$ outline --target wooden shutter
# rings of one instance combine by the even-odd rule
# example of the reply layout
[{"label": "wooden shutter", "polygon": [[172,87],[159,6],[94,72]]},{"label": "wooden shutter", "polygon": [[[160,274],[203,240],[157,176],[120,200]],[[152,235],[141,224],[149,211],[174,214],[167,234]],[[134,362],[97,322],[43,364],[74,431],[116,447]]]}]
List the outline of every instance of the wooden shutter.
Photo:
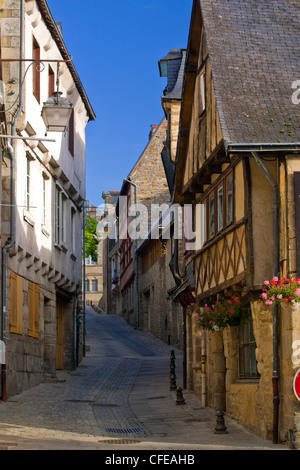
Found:
[{"label": "wooden shutter", "polygon": [[11,333],[23,334],[23,278],[11,271],[10,274],[10,312],[9,325]]},{"label": "wooden shutter", "polygon": [[39,290],[39,286],[29,281],[28,288],[28,332],[29,336],[39,337],[39,305],[40,301]]},{"label": "wooden shutter", "polygon": [[[38,69],[39,65],[40,65],[39,62],[34,62],[32,66],[33,68],[33,93],[38,102],[39,104],[40,102],[40,73]],[[33,60],[35,61],[40,60],[40,48],[36,40],[33,37]]]}]

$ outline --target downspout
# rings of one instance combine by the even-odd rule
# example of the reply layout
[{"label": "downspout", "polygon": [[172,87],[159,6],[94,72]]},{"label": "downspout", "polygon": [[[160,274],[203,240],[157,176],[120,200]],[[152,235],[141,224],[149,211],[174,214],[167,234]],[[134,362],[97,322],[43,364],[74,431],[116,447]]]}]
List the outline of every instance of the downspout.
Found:
[{"label": "downspout", "polygon": [[[272,375],[273,393],[273,443],[278,443],[279,406],[279,370],[278,347],[279,330],[278,325],[278,306],[276,303],[273,308],[273,371]],[[273,188],[273,229],[274,249],[273,270],[274,276],[278,276],[279,272],[279,243],[278,222],[279,218],[278,213],[279,200],[278,195],[278,186],[268,169],[266,167],[261,159],[256,152],[252,152],[254,159],[263,171]]]},{"label": "downspout", "polygon": [[[136,271],[136,329],[138,329],[139,325],[139,283],[138,262],[138,255],[137,251],[138,247],[137,232],[137,219],[136,221],[136,232],[135,247],[136,245],[135,251]],[[124,180],[130,184],[134,187],[135,207],[137,212],[137,188],[136,184],[131,181],[130,180],[125,178]]]},{"label": "downspout", "polygon": [[[2,315],[1,338],[5,345],[6,331],[6,281],[7,259],[7,253],[12,248],[15,243],[15,140],[11,139],[12,143],[8,143],[8,152],[11,163],[11,188],[10,186],[11,200],[10,227],[10,242],[2,250]],[[18,109],[13,121],[11,133],[12,137],[16,135],[16,127],[24,105],[24,99],[22,87],[23,76],[22,63],[20,61],[19,72],[19,104]],[[24,0],[20,0],[20,59],[24,59],[24,14],[25,10],[24,5]],[[1,374],[2,378],[1,382],[2,394],[2,401],[6,401],[7,397],[6,392],[6,364],[2,364],[1,369]]]}]

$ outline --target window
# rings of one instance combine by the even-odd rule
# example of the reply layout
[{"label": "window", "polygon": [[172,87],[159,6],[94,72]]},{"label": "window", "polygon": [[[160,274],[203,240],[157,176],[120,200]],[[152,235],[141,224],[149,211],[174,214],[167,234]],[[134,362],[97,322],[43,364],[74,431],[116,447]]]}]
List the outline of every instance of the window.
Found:
[{"label": "window", "polygon": [[72,207],[71,209],[71,219],[70,234],[71,240],[70,238],[71,248],[72,252],[75,252],[75,213],[76,213],[74,209]]},{"label": "window", "polygon": [[200,248],[206,242],[207,238],[207,222],[206,218],[207,216],[207,212],[206,203],[204,202],[201,203],[200,214],[200,235],[201,233]]},{"label": "window", "polygon": [[214,194],[209,197],[209,235],[210,237],[214,236],[215,228],[215,222],[214,201]]},{"label": "window", "polygon": [[93,292],[97,292],[98,290],[98,281],[96,280],[91,280],[91,291]]},{"label": "window", "polygon": [[231,172],[227,176],[222,179],[200,202],[203,207],[201,219],[201,230],[202,234],[201,239],[204,243],[208,237],[208,239],[214,237],[216,233],[222,230],[233,222],[233,173]]},{"label": "window", "polygon": [[217,194],[218,200],[217,199],[218,211],[218,230],[221,230],[223,227],[223,186],[222,186],[218,188]]},{"label": "window", "polygon": [[28,335],[37,338],[39,337],[39,324],[40,302],[40,297],[39,286],[34,283],[29,281],[28,288]]},{"label": "window", "polygon": [[56,243],[60,243],[60,239],[61,223],[61,193],[58,187],[56,185],[55,202],[55,241]]},{"label": "window", "polygon": [[74,156],[74,109],[72,109],[72,110],[69,122],[68,137],[69,137],[68,144],[68,149],[72,156]]},{"label": "window", "polygon": [[227,179],[227,221],[226,219],[227,224],[231,223],[233,219],[233,180],[232,173]]},{"label": "window", "polygon": [[42,174],[42,225],[47,225],[47,206],[48,188],[48,182],[49,178],[47,174],[44,171]]},{"label": "window", "polygon": [[31,160],[29,156],[27,154],[26,169],[26,208],[29,212],[30,210],[30,188],[31,184],[30,180],[31,176]]},{"label": "window", "polygon": [[65,205],[66,197],[62,190],[57,186],[56,185],[55,202],[55,243],[60,244],[64,243],[65,237]]},{"label": "window", "polygon": [[199,115],[200,115],[205,111],[206,107],[206,95],[205,76],[205,67],[204,70],[202,74],[200,75],[199,80]]},{"label": "window", "polygon": [[[40,79],[39,64],[38,62],[34,62],[32,66],[33,68],[33,93],[39,104],[40,102]],[[40,59],[40,47],[34,37],[33,39],[33,51],[32,55],[34,61],[39,61]]]},{"label": "window", "polygon": [[89,292],[89,280],[86,279],[85,282],[85,291],[88,292]]},{"label": "window", "polygon": [[18,334],[23,334],[23,278],[11,271],[10,274],[10,311],[9,326],[10,332]]},{"label": "window", "polygon": [[239,356],[239,379],[254,379],[259,377],[257,369],[257,363],[255,355],[256,343],[253,331],[253,324],[251,317],[247,323],[242,323],[239,327],[238,348]]},{"label": "window", "polygon": [[55,90],[55,75],[53,70],[49,64],[48,75],[48,96],[51,98]]}]

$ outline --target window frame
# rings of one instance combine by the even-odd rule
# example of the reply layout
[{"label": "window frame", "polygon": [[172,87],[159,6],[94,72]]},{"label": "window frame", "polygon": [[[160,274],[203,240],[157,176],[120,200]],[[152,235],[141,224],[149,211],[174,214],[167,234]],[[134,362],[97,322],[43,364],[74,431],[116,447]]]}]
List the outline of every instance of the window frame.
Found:
[{"label": "window frame", "polygon": [[[251,316],[248,321],[244,323],[241,323],[238,327],[237,347],[238,365],[238,379],[242,381],[244,380],[251,381],[256,381],[261,377],[257,369],[257,362],[256,358],[255,351],[257,347],[256,341],[254,336],[253,325],[253,321]],[[251,371],[255,362],[256,371],[254,375]],[[246,328],[249,330],[246,333]],[[246,339],[246,334],[248,335]]]},{"label": "window frame", "polygon": [[206,111],[206,66],[204,65],[201,70],[199,74],[198,86],[199,94],[199,116],[201,117]]},{"label": "window frame", "polygon": [[54,92],[55,92],[55,73],[51,66],[49,64],[48,69],[48,97],[52,97]]},{"label": "window frame", "polygon": [[[96,279],[91,279],[91,292],[98,292],[98,280]],[[95,289],[94,290],[94,285],[97,288]]]},{"label": "window frame", "polygon": [[39,285],[32,282],[28,280],[28,335],[35,338],[39,338],[39,328],[40,306],[40,292]]},{"label": "window frame", "polygon": [[38,69],[38,60],[39,62],[41,58],[40,55],[40,46],[37,41],[35,37],[33,35],[32,48],[33,65],[32,78],[32,86],[33,94],[35,97],[38,103],[40,104],[40,93],[41,89],[40,82],[40,72]]},{"label": "window frame", "polygon": [[[234,173],[232,168],[230,171],[214,184],[212,188],[209,188],[204,197],[199,202],[205,206],[206,229],[206,234],[203,244],[211,240],[229,226],[234,223]],[[232,180],[232,194],[230,206],[231,208],[231,220],[228,220],[228,181]],[[222,196],[222,226],[219,225],[219,192],[222,188],[223,193]],[[210,203],[213,199],[213,205]],[[213,208],[213,214],[211,213]]]},{"label": "window frame", "polygon": [[12,271],[10,271],[10,301],[9,324],[9,331],[12,333],[23,335],[23,278]]}]

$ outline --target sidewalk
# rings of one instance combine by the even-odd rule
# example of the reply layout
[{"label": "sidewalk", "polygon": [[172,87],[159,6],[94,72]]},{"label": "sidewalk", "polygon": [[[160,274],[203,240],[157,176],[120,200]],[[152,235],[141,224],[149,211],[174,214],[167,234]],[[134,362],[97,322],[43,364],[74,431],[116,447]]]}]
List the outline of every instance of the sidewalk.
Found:
[{"label": "sidewalk", "polygon": [[91,309],[87,309],[86,327],[87,331],[86,343],[88,347],[86,356],[76,370],[70,372],[58,371],[56,382],[46,382],[19,395],[9,398],[7,403],[0,403],[0,449],[53,450],[59,449],[72,450],[130,451],[137,450],[159,451],[167,450],[181,451],[194,450],[289,450],[288,446],[274,445],[251,434],[225,416],[226,434],[215,434],[216,412],[207,407],[203,408],[200,401],[193,393],[183,390],[185,404],[181,405],[176,404],[177,393],[170,390],[170,353],[173,348],[176,358],[176,379],[178,388],[182,386],[182,352],[165,344],[150,334],[134,330],[119,317],[96,313]]}]

